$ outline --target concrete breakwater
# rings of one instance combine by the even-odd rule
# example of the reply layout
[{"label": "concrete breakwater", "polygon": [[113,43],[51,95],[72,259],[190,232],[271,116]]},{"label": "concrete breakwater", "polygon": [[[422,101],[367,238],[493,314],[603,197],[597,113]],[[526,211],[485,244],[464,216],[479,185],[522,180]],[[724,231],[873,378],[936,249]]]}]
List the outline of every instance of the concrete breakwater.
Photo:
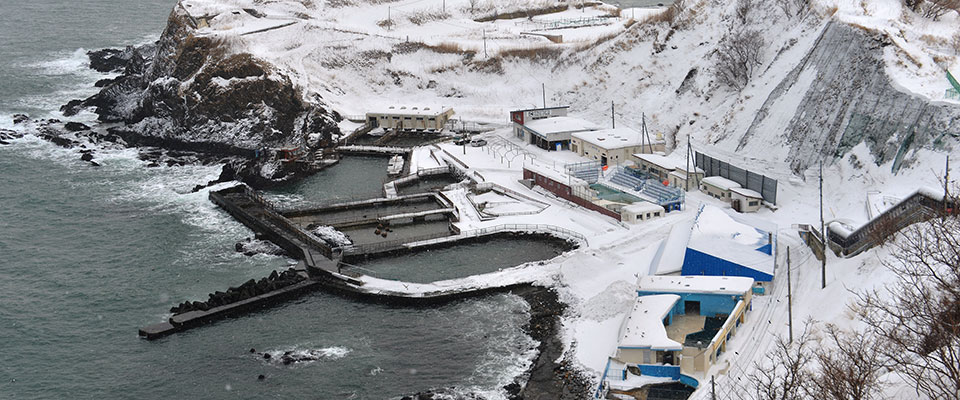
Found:
[{"label": "concrete breakwater", "polygon": [[[210,199],[236,219],[256,232],[257,236],[275,243],[300,261],[295,272],[289,271],[256,281],[251,280],[239,287],[211,294],[208,301],[183,303],[170,309],[176,314],[164,322],[140,329],[140,335],[148,339],[153,339],[208,323],[214,320],[269,306],[313,290],[319,289],[367,302],[401,306],[432,306],[468,298],[508,292],[530,287],[532,283],[519,280],[507,283],[494,281],[481,285],[460,284],[446,287],[431,287],[426,290],[403,290],[403,282],[396,282],[395,288],[369,287],[360,274],[343,267],[341,260],[345,250],[339,247],[334,248],[277,212],[275,207],[247,186],[242,185],[210,193]],[[370,254],[391,251],[397,254],[431,248],[451,246],[460,241],[468,242],[481,241],[500,235],[531,235],[550,241],[564,241],[563,251],[574,248],[577,241],[585,243],[585,238],[575,233],[548,226],[505,225],[448,237],[433,238],[409,249],[405,248],[407,243],[368,249]],[[365,252],[351,252],[351,256],[363,256]]]}]

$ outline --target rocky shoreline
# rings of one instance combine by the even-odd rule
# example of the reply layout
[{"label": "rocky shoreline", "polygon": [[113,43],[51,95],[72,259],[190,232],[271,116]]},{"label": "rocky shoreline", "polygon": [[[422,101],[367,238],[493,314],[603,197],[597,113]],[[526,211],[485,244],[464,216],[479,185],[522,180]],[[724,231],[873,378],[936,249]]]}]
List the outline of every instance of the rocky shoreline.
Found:
[{"label": "rocky shoreline", "polygon": [[[579,400],[591,398],[594,385],[587,375],[575,368],[567,360],[556,362],[564,353],[564,346],[561,334],[561,318],[567,306],[559,300],[557,293],[553,289],[537,286],[525,285],[510,292],[521,297],[530,305],[530,319],[522,328],[525,333],[539,342],[538,353],[529,369],[503,388],[510,400]],[[463,395],[447,389],[434,389],[400,397],[400,400],[483,399],[476,395]]]}]

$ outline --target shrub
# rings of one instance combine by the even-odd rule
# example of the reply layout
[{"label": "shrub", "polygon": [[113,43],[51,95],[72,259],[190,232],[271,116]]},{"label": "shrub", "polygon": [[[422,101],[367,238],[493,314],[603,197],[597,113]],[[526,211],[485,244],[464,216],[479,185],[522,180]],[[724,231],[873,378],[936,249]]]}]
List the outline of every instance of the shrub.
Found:
[{"label": "shrub", "polygon": [[729,34],[723,38],[716,52],[717,56],[715,67],[716,76],[721,83],[739,90],[743,89],[749,82],[753,75],[754,68],[761,63],[761,52],[764,42],[760,32],[752,30],[742,30],[736,33]]}]

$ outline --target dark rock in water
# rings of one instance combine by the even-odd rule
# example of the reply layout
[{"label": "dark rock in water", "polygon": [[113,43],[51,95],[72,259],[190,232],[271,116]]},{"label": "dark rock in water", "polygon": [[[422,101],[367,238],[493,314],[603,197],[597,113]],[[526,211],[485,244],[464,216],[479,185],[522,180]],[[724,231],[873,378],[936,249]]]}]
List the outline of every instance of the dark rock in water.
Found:
[{"label": "dark rock in water", "polygon": [[250,353],[254,353],[256,352],[255,348],[251,348],[249,351]]},{"label": "dark rock in water", "polygon": [[115,79],[107,78],[103,79],[101,79],[96,82],[95,82],[94,86],[100,88],[106,87],[115,82]]},{"label": "dark rock in water", "polygon": [[1,129],[0,130],[0,140],[5,140],[18,139],[23,137],[23,134],[19,132],[11,130]]},{"label": "dark rock in water", "polygon": [[93,156],[91,153],[87,152],[82,155],[81,158],[82,161],[92,161],[94,157]]},{"label": "dark rock in water", "polygon": [[262,375],[258,375],[258,380],[263,380],[265,379],[265,375],[261,374]]},{"label": "dark rock in water", "polygon": [[14,124],[18,124],[29,121],[29,116],[28,116],[24,114],[14,114],[13,117],[13,122]]},{"label": "dark rock in water", "polygon": [[90,60],[90,68],[99,72],[107,73],[110,72],[119,72],[123,71],[129,61],[130,55],[126,54],[124,50],[108,48],[94,51],[89,51],[87,54]]},{"label": "dark rock in water", "polygon": [[0,145],[9,145],[10,143],[5,141],[1,139],[0,140]]},{"label": "dark rock in water", "polygon": [[63,115],[68,117],[76,115],[84,106],[84,100],[75,99],[68,102],[68,103],[60,107],[60,111],[64,114]]},{"label": "dark rock in water", "polygon": [[155,168],[161,166],[156,162],[152,162],[147,165],[148,168]]},{"label": "dark rock in water", "polygon": [[90,161],[91,166],[98,167],[102,166],[98,163],[94,161]]},{"label": "dark rock in water", "polygon": [[264,353],[263,356],[264,359],[271,359],[272,356],[268,353]]},{"label": "dark rock in water", "polygon": [[88,126],[82,123],[74,122],[68,122],[63,126],[66,130],[75,132],[80,131],[84,131],[92,129]]}]

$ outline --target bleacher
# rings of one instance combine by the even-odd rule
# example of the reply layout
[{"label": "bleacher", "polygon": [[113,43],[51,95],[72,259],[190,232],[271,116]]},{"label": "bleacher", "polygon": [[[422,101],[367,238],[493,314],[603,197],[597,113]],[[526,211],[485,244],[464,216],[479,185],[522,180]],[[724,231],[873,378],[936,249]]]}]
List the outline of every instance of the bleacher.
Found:
[{"label": "bleacher", "polygon": [[600,174],[601,166],[599,161],[592,161],[586,162],[565,165],[566,172],[570,175],[583,180],[591,184],[595,183],[599,180]]},{"label": "bleacher", "polygon": [[637,191],[643,191],[644,182],[645,181],[627,172],[622,168],[618,168],[615,172],[610,178],[610,182],[629,188],[631,188]]},{"label": "bleacher", "polygon": [[663,185],[659,180],[648,179],[641,192],[648,196],[657,199],[657,203],[662,206],[676,205],[679,210],[679,204],[684,201],[684,191],[680,188]]}]

